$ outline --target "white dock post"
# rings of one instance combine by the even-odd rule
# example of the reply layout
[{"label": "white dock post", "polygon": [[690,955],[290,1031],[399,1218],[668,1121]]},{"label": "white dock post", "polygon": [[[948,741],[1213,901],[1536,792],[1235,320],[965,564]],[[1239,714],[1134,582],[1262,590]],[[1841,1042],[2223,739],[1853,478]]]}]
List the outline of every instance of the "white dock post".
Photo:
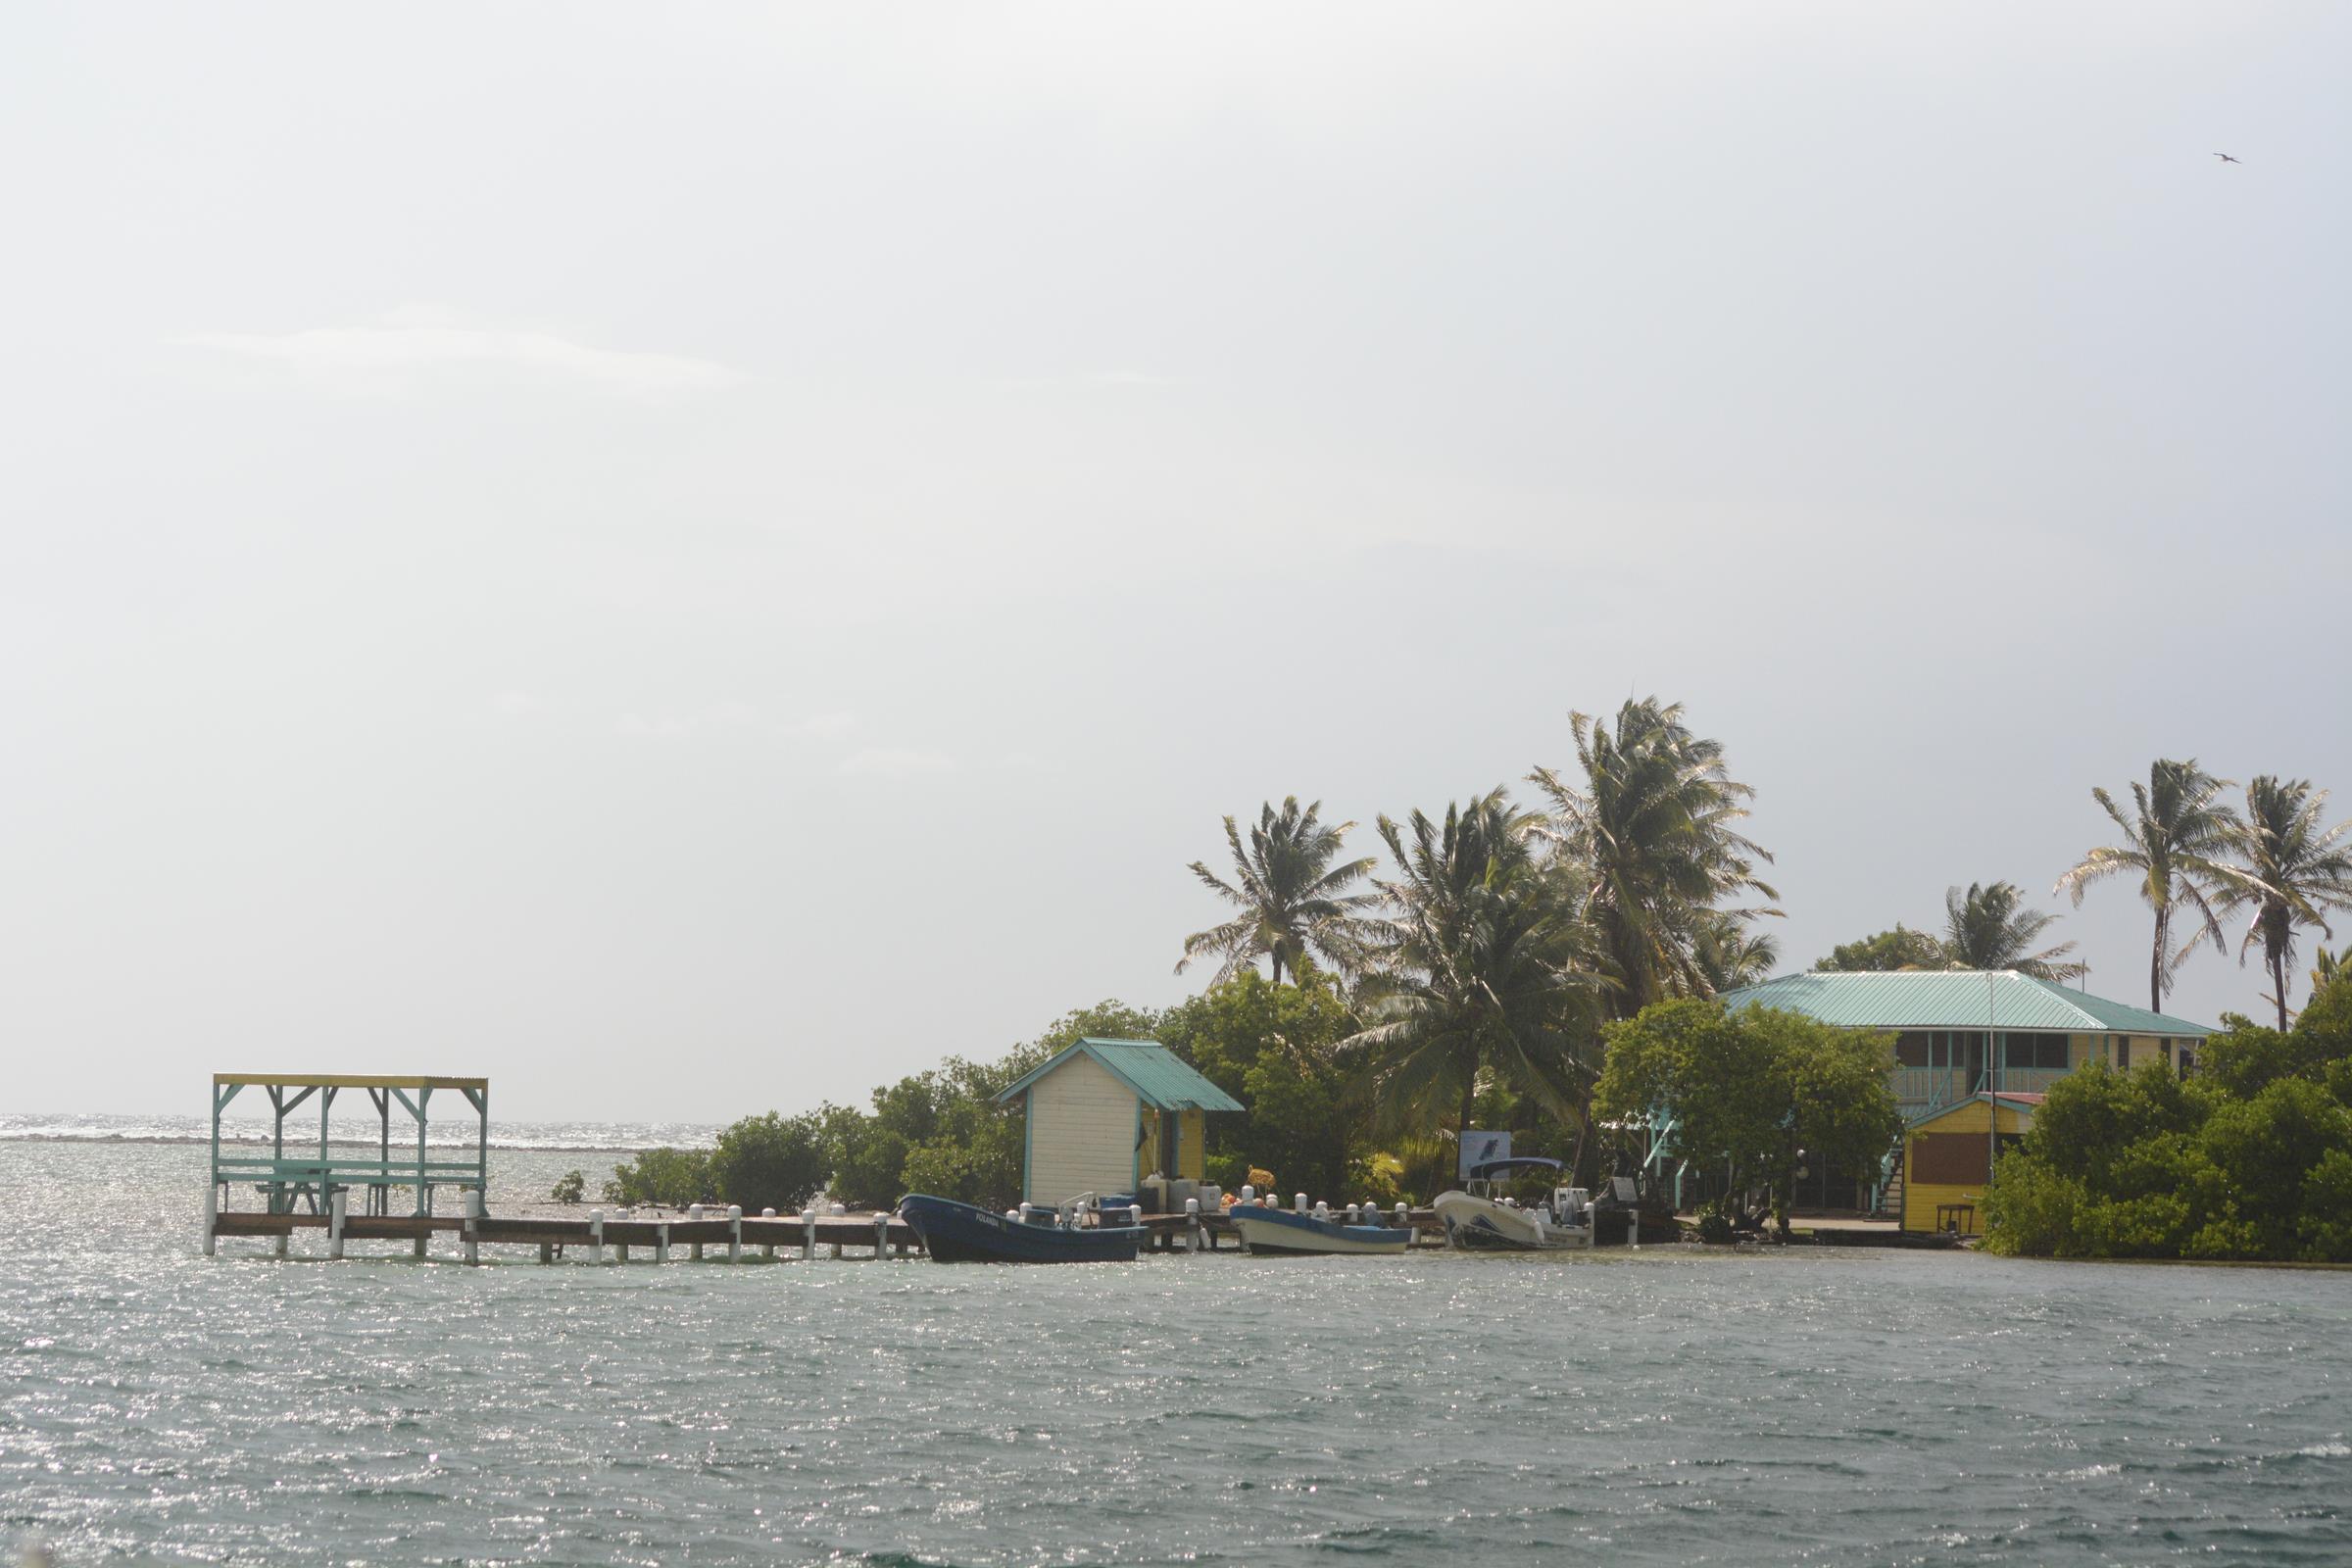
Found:
[{"label": "white dock post", "polygon": [[1308,1213],[1309,1206],[1307,1195],[1302,1192],[1295,1195],[1294,1201],[1294,1212],[1299,1215],[1304,1215]]},{"label": "white dock post", "polygon": [[479,1189],[466,1189],[465,1218],[463,1229],[465,1261],[469,1265],[478,1264],[479,1256],[476,1223],[482,1212],[482,1198]]},{"label": "white dock post", "polygon": [[1184,1250],[1188,1255],[1199,1251],[1201,1231],[1200,1204],[1198,1198],[1186,1199],[1186,1214],[1187,1222],[1184,1234]]},{"label": "white dock post", "polygon": [[728,1256],[729,1263],[740,1263],[742,1208],[738,1205],[729,1205],[728,1214],[731,1229]]},{"label": "white dock post", "polygon": [[202,1233],[202,1253],[208,1257],[216,1255],[217,1245],[216,1234],[219,1203],[219,1187],[208,1181],[204,1209]]},{"label": "white dock post", "polygon": [[1629,1210],[1629,1246],[1637,1250],[1641,1247],[1640,1236],[1640,1209],[1636,1207]]},{"label": "white dock post", "polygon": [[601,1265],[603,1258],[604,1235],[604,1215],[601,1209],[591,1210],[590,1221],[590,1238],[591,1261]]},{"label": "white dock post", "polygon": [[874,1260],[886,1260],[887,1255],[889,1216],[887,1212],[876,1213],[874,1220],[875,1246]]},{"label": "white dock post", "polygon": [[413,1254],[415,1259],[419,1261],[428,1260],[429,1231],[419,1231],[415,1240],[413,1247]]},{"label": "white dock post", "polygon": [[[690,1243],[690,1261],[701,1261],[703,1257],[703,1243],[697,1239]],[[698,1203],[689,1205],[687,1217],[690,1222],[700,1222],[704,1217],[703,1205]]]},{"label": "white dock post", "polygon": [[[845,1218],[847,1214],[845,1203],[835,1202],[829,1206],[829,1217]],[[838,1261],[844,1254],[844,1244],[837,1240],[831,1244],[831,1256]]]},{"label": "white dock post", "polygon": [[[767,1261],[773,1261],[775,1249],[772,1240],[763,1244],[762,1250],[763,1259]],[[760,1217],[764,1220],[773,1220],[776,1216],[776,1210],[770,1206],[762,1209]]]},{"label": "white dock post", "polygon": [[273,1255],[280,1260],[287,1258],[289,1254],[290,1231],[280,1233],[274,1238]]},{"label": "white dock post", "polygon": [[668,1259],[668,1241],[669,1225],[665,1220],[658,1225],[655,1261],[659,1264],[664,1264]]},{"label": "white dock post", "polygon": [[329,1259],[340,1260],[345,1256],[344,1237],[347,1215],[348,1189],[338,1188],[331,1194],[329,1219]]},{"label": "white dock post", "polygon": [[812,1205],[804,1208],[802,1216],[804,1227],[804,1244],[802,1257],[804,1261],[813,1260],[815,1242],[815,1213]]}]

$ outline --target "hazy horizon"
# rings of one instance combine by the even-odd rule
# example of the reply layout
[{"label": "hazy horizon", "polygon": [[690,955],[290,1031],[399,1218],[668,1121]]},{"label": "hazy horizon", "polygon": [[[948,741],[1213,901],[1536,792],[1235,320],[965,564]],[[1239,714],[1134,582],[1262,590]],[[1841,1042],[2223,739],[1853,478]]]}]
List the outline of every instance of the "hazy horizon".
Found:
[{"label": "hazy horizon", "polygon": [[[2099,995],[2145,1004],[2148,914],[2124,885],[2068,907],[2051,883],[2112,829],[2091,800],[2167,756],[2315,780],[2352,817],[2344,620],[2351,103],[2338,83],[2352,14],[2315,6],[1440,12],[1378,6],[856,12],[27,8],[0,24],[0,155],[15,206],[0,526],[0,1027],[16,1063],[2,1110],[200,1112],[213,1070],[354,1068],[486,1075],[514,1119],[712,1119],[851,1099],[951,1054],[993,1055],[1096,1000],[1165,1006],[1207,981],[1171,972],[1185,935],[1221,917],[1185,863],[1224,858],[1220,820],[1293,794],[1370,826],[1574,760],[1566,714],[1655,693],[1726,745],[1784,897],[1784,971],[1894,922],[1939,929],[1946,886],[2007,878],[2063,918]],[[2166,1010],[2202,1020],[2263,1006],[2232,939],[2190,961]]]}]

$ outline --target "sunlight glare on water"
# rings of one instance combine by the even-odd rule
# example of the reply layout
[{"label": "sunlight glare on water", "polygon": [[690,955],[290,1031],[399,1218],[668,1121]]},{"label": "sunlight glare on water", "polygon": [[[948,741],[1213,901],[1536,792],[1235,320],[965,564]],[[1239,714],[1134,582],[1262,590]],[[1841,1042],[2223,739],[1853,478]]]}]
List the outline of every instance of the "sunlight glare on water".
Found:
[{"label": "sunlight glare on water", "polygon": [[[763,1267],[539,1265],[520,1248],[478,1269],[394,1257],[392,1244],[355,1244],[351,1261],[270,1261],[267,1243],[228,1240],[210,1261],[195,1247],[205,1151],[192,1146],[0,1142],[13,1257],[0,1283],[0,1541],[46,1544],[60,1561],[737,1563],[1299,1563],[1337,1558],[1642,1563],[2334,1563],[2352,1558],[2352,1277],[2333,1273],[2030,1264],[1974,1256],[1832,1250],[1736,1256],[1672,1248],[1582,1258],[1246,1259],[1233,1254],[1046,1270],[824,1260]],[[495,1152],[493,1204],[538,1196],[581,1155]]]}]

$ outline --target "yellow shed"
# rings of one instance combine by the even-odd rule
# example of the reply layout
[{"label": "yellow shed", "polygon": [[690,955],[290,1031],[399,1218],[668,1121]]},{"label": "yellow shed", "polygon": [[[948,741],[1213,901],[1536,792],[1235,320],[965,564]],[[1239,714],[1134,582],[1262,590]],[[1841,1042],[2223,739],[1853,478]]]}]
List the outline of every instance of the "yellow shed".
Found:
[{"label": "yellow shed", "polygon": [[1994,1155],[2013,1146],[2031,1126],[2034,1111],[2044,1098],[2041,1094],[1980,1094],[1910,1122],[1902,1140],[1901,1229],[1908,1231],[1982,1235],[1984,1196]]}]

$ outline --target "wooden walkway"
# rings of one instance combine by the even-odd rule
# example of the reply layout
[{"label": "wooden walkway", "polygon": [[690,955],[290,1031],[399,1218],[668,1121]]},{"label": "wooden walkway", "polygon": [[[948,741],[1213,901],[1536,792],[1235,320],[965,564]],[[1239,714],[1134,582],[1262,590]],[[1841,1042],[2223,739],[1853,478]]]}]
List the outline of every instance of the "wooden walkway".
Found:
[{"label": "wooden walkway", "polygon": [[[691,1209],[669,1217],[363,1216],[227,1211],[208,1215],[203,1251],[212,1256],[218,1238],[270,1239],[275,1256],[289,1257],[296,1234],[318,1232],[326,1257],[341,1258],[349,1242],[406,1242],[416,1259],[429,1258],[436,1237],[455,1240],[467,1262],[479,1262],[481,1248],[533,1247],[541,1263],[573,1258],[618,1262],[669,1262],[675,1250],[688,1260],[765,1261],[856,1256],[883,1259],[921,1253],[922,1242],[908,1224],[887,1212],[841,1215],[746,1215]],[[1239,1238],[1227,1215],[1144,1215],[1145,1252],[1184,1254],[1239,1248]],[[1432,1210],[1410,1213],[1415,1246],[1443,1245],[1443,1232]]]}]

